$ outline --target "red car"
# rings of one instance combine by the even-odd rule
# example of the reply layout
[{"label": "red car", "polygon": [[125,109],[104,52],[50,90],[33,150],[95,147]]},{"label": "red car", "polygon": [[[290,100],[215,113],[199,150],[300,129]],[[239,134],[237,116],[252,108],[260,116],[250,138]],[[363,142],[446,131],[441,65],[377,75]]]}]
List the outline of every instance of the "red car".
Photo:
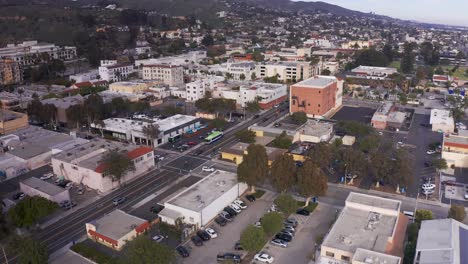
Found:
[{"label": "red car", "polygon": [[197,142],[189,141],[191,142],[187,142],[187,145],[193,146],[197,145]]}]

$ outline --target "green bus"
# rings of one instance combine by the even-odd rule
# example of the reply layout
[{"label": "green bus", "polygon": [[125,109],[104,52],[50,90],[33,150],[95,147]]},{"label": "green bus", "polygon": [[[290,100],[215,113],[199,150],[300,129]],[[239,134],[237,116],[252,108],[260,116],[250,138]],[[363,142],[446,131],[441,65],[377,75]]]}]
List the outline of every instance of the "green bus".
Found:
[{"label": "green bus", "polygon": [[210,144],[222,138],[224,134],[224,133],[220,131],[216,131],[212,133],[207,137],[205,138],[205,142],[208,144]]}]

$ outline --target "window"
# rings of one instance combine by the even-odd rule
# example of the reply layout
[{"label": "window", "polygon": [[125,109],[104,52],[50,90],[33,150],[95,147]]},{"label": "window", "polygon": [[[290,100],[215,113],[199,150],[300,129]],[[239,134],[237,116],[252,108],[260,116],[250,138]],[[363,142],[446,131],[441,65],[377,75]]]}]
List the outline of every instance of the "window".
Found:
[{"label": "window", "polygon": [[148,153],[146,156],[149,158],[150,157],[154,154],[152,153]]},{"label": "window", "polygon": [[134,162],[137,163],[143,160],[143,157],[139,157],[135,159]]},{"label": "window", "polygon": [[326,256],[330,257],[334,257],[334,253],[332,252],[328,252],[327,250],[326,255]]},{"label": "window", "polygon": [[318,108],[319,107],[322,105],[318,104]]},{"label": "window", "polygon": [[346,256],[342,255],[341,258],[341,260],[348,261],[349,262],[350,261],[350,257],[348,256]]}]

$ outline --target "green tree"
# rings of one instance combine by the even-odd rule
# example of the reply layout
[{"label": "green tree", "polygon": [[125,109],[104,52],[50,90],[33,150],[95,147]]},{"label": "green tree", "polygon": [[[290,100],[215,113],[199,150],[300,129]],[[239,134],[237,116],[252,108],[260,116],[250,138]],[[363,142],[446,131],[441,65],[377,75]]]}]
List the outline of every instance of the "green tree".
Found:
[{"label": "green tree", "polygon": [[355,121],[339,121],[338,124],[338,130],[344,131],[347,135],[351,135],[360,138],[364,137],[368,135],[373,131],[372,127],[369,126]]},{"label": "green tree", "polygon": [[292,141],[285,131],[284,131],[272,141],[272,145],[277,148],[286,149],[287,149],[292,145]]},{"label": "green tree", "polygon": [[13,207],[8,210],[8,215],[13,224],[18,227],[29,227],[35,224],[39,220],[44,217],[54,212],[58,208],[57,204],[46,199],[42,197],[38,196],[30,197],[28,196],[23,199],[17,204]]},{"label": "green tree", "polygon": [[420,209],[416,211],[415,218],[415,223],[417,223],[419,227],[421,226],[421,222],[427,220],[432,220],[434,219],[432,210]]},{"label": "green tree", "polygon": [[284,194],[281,194],[276,198],[274,202],[275,204],[281,212],[283,212],[286,216],[290,216],[289,215],[296,212],[297,208],[297,202],[291,195],[282,193]]},{"label": "green tree", "polygon": [[159,138],[159,136],[161,132],[158,125],[156,124],[150,124],[152,125],[145,126],[142,131],[146,138],[147,138],[151,141],[151,145],[154,146],[154,141]]},{"label": "green tree", "polygon": [[247,154],[244,154],[242,163],[240,163],[237,169],[238,180],[247,184],[251,187],[251,193],[255,192],[255,186],[265,180],[267,176],[269,171],[268,158],[265,147],[261,145],[252,144],[247,147]]},{"label": "green tree", "polygon": [[305,206],[308,206],[311,198],[325,195],[327,191],[328,187],[328,181],[327,177],[314,161],[310,160],[306,160],[303,165],[303,166],[298,169],[297,176],[297,183],[299,194],[306,197],[306,201]]},{"label": "green tree", "polygon": [[390,62],[393,61],[394,54],[392,46],[389,44],[385,44],[382,51],[385,56],[386,56],[388,61]]},{"label": "green tree", "polygon": [[66,113],[67,119],[69,122],[69,124],[75,124],[75,128],[79,128],[80,124],[84,123],[86,119],[85,115],[84,114],[83,108],[81,105],[77,104],[78,105],[73,105],[66,109]]},{"label": "green tree", "polygon": [[122,179],[127,173],[131,171],[135,171],[135,165],[133,161],[128,156],[126,152],[110,151],[106,153],[101,161],[101,163],[104,168],[103,176],[107,177],[111,177],[112,181],[118,181],[120,185]]},{"label": "green tree", "polygon": [[367,49],[357,53],[359,54],[358,55],[355,62],[356,67],[357,66],[361,65],[365,66],[369,66],[386,67],[389,63],[389,61],[386,55],[382,52],[378,51],[374,49]]},{"label": "green tree", "polygon": [[400,68],[403,73],[408,74],[412,73],[414,69],[415,55],[414,57],[413,51],[414,47],[413,44],[406,42],[404,45],[404,50],[401,61]]},{"label": "green tree", "polygon": [[255,143],[256,133],[253,131],[246,129],[244,130],[242,130],[235,133],[236,138],[238,138],[240,142],[251,144]]},{"label": "green tree", "polygon": [[276,212],[271,212],[266,214],[262,217],[261,222],[264,232],[269,236],[279,232],[282,228],[283,226],[283,217],[280,213]]},{"label": "green tree", "polygon": [[439,49],[437,45],[434,45],[430,42],[425,42],[420,45],[420,53],[423,58],[424,62],[428,65],[437,65],[439,62],[440,57],[439,53]]},{"label": "green tree", "polygon": [[252,53],[253,59],[253,60],[257,62],[261,62],[264,61],[264,57],[261,52],[257,51],[255,51]]},{"label": "green tree", "polygon": [[404,254],[403,264],[410,264],[414,263],[414,259],[416,251],[416,246],[417,242],[415,241],[409,241],[406,245],[405,247]]},{"label": "green tree", "polygon": [[251,76],[251,80],[255,80],[257,77],[255,72],[252,72]]},{"label": "green tree", "polygon": [[432,166],[437,169],[439,170],[446,169],[448,168],[447,161],[445,159],[439,158],[437,158],[432,160]]},{"label": "green tree", "polygon": [[244,81],[246,78],[245,74],[241,73],[243,74],[240,74],[239,79],[242,81]]},{"label": "green tree", "polygon": [[225,127],[226,123],[227,123],[226,120],[220,118],[216,118],[216,119],[211,120],[210,123],[211,126],[217,129],[221,129]]},{"label": "green tree", "polygon": [[329,143],[322,142],[321,143],[313,145],[312,147],[308,153],[309,160],[313,162],[319,167],[323,168],[324,169],[330,166],[331,162],[334,157],[334,153],[333,152],[332,147]]},{"label": "green tree", "polygon": [[48,251],[46,245],[36,240],[29,236],[19,236],[15,237],[11,243],[10,247],[18,256],[18,262],[21,264],[47,264],[49,255],[48,256]]},{"label": "green tree", "polygon": [[296,168],[294,160],[292,156],[288,154],[284,154],[279,156],[273,161],[270,174],[271,178],[271,182],[277,191],[282,192],[286,191],[294,184],[295,178],[295,174]]},{"label": "green tree", "polygon": [[258,228],[252,225],[250,225],[241,233],[240,242],[244,250],[246,250],[250,252],[256,252],[261,250],[267,241],[266,242],[265,233],[263,229],[264,228]]},{"label": "green tree", "polygon": [[170,248],[164,244],[160,243],[156,243],[146,236],[141,235],[130,241],[129,241],[125,247],[126,252],[123,263],[132,263],[151,264],[155,263],[162,264],[168,264],[173,263],[176,257],[174,250]]},{"label": "green tree", "polygon": [[444,69],[440,66],[438,66],[434,72],[434,74],[439,75],[444,75],[445,73]]},{"label": "green tree", "polygon": [[360,150],[366,153],[373,153],[378,150],[380,143],[380,138],[378,135],[372,134],[373,135],[369,135],[363,138],[359,141],[359,146]]},{"label": "green tree", "polygon": [[210,35],[205,35],[200,43],[206,47],[211,46],[214,44],[214,40],[212,36]]},{"label": "green tree", "polygon": [[331,74],[331,71],[328,69],[324,69],[321,71],[321,75],[328,76],[332,75]]},{"label": "green tree", "polygon": [[254,100],[256,101],[246,102],[245,110],[249,113],[253,114],[254,113],[258,113],[261,109],[260,105],[259,105],[258,101]]},{"label": "green tree", "polygon": [[291,120],[295,123],[299,125],[301,125],[307,122],[307,117],[306,113],[301,111],[302,112],[296,112],[292,114],[291,115]]},{"label": "green tree", "polygon": [[96,122],[96,121],[104,118],[104,105],[102,97],[97,94],[90,94],[85,100],[83,106],[84,114],[85,114],[89,124]]},{"label": "green tree", "polygon": [[460,222],[463,222],[466,216],[466,212],[464,206],[462,205],[452,204],[448,212],[448,216],[446,217],[454,219]]},{"label": "green tree", "polygon": [[416,242],[418,237],[419,229],[418,225],[416,223],[413,223],[409,224],[407,229],[408,241],[412,241]]},{"label": "green tree", "polygon": [[7,221],[6,216],[7,215],[3,214],[3,207],[5,206],[3,201],[0,201],[0,237],[6,237],[9,233],[10,228],[9,227]]}]

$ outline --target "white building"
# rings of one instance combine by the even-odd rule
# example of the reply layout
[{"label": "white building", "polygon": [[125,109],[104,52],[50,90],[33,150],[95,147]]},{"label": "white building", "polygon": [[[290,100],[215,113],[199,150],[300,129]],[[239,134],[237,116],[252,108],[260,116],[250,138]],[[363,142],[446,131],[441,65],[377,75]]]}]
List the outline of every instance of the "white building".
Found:
[{"label": "white building", "polygon": [[69,76],[69,80],[74,81],[75,81],[75,83],[87,82],[88,81],[97,80],[99,76],[99,74],[98,70],[90,70],[92,71],[88,71],[88,72],[71,75]]},{"label": "white building", "polygon": [[303,45],[307,47],[315,47],[319,48],[330,49],[335,48],[335,45],[327,39],[323,38],[311,38],[303,42]]},{"label": "white building", "polygon": [[457,135],[448,135],[444,136],[442,146],[442,153],[441,157],[446,160],[449,167],[453,166],[461,168],[468,168],[468,130],[460,130]]},{"label": "white building", "polygon": [[359,78],[377,80],[385,80],[389,78],[389,76],[393,74],[398,72],[396,68],[381,67],[365,66],[358,66],[351,71],[352,75],[346,76],[348,77]]},{"label": "white building", "polygon": [[192,51],[180,55],[164,57],[159,58],[155,58],[140,60],[136,60],[134,65],[136,66],[134,67],[141,67],[145,65],[164,64],[168,64],[172,65],[181,66],[189,64],[197,64],[206,58],[207,58],[207,54],[205,50],[201,50],[199,51]]},{"label": "white building", "polygon": [[245,192],[248,187],[245,183],[241,183],[237,182],[237,174],[230,172],[217,170],[164,203],[165,208],[159,213],[162,221],[174,225],[176,219],[182,219],[185,223],[192,224],[200,228],[210,222],[224,208]]},{"label": "white building", "polygon": [[244,108],[248,102],[252,102],[259,99],[259,104],[262,109],[268,109],[281,102],[287,99],[287,85],[283,84],[276,84],[268,83],[254,82],[247,85],[241,85],[238,90],[222,90],[222,96],[223,98],[235,100],[238,105]]},{"label": "white building", "polygon": [[450,110],[434,109],[432,109],[431,111],[430,122],[431,126],[432,124],[432,131],[442,132],[446,134],[453,133],[455,128],[455,123]]},{"label": "white building", "polygon": [[315,75],[320,74],[320,68],[316,65],[312,65],[308,62],[287,62],[281,61],[279,62],[268,62],[257,64],[256,69],[256,76],[260,78],[271,77],[278,76],[278,80],[285,81],[297,81],[307,79]]},{"label": "white building", "polygon": [[101,66],[98,68],[100,79],[103,80],[110,82],[115,82],[124,80],[128,78],[130,74],[134,73],[134,67],[132,64],[124,63],[118,63],[115,61],[101,61]]},{"label": "white building", "polygon": [[[82,184],[104,193],[120,186],[120,184],[124,183],[150,171],[155,165],[153,153],[153,148],[142,146],[137,146],[119,143],[119,142],[103,140],[96,138],[88,143],[67,151],[64,151],[52,157],[52,166],[55,175],[71,181],[77,184]],[[108,176],[104,176],[104,172],[107,165],[101,161],[105,155],[111,152],[120,152],[124,153],[134,162],[135,170],[129,172],[117,181]]]},{"label": "white building", "polygon": [[189,101],[193,102],[198,100],[204,97],[206,92],[206,83],[202,80],[197,80],[186,84],[186,100]]},{"label": "white building", "polygon": [[7,58],[11,58],[17,62],[22,66],[31,65],[35,64],[39,61],[42,61],[42,55],[47,53],[50,59],[70,60],[75,59],[77,55],[76,51],[76,47],[67,47],[69,46],[61,47],[57,46],[54,44],[35,41],[26,41],[20,44],[7,44],[7,46],[3,48],[0,48],[0,58],[6,57]]},{"label": "white building", "polygon": [[178,66],[167,64],[154,64],[152,65],[144,65],[142,68],[142,75],[143,79],[148,80],[155,80],[160,81],[168,85],[172,86],[176,86],[180,85],[184,83],[183,74],[183,66]]},{"label": "white building", "polygon": [[70,195],[68,190],[60,187],[54,184],[38,179],[40,178],[32,177],[19,182],[20,187],[20,191],[29,196],[39,196],[49,200],[53,202],[60,203],[64,201],[70,201]]},{"label": "white building", "polygon": [[[227,72],[231,74],[232,75],[234,80],[238,81],[241,80],[251,80],[252,73],[256,72],[255,71],[256,66],[254,62],[239,62],[237,63],[228,63],[227,66]],[[243,74],[243,79],[241,77]]]}]

